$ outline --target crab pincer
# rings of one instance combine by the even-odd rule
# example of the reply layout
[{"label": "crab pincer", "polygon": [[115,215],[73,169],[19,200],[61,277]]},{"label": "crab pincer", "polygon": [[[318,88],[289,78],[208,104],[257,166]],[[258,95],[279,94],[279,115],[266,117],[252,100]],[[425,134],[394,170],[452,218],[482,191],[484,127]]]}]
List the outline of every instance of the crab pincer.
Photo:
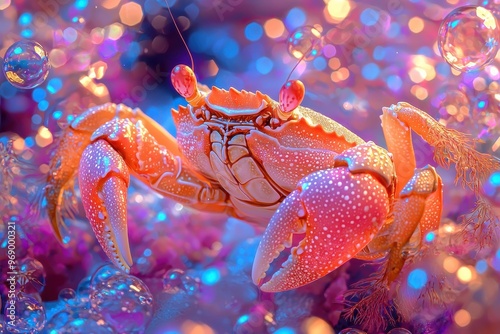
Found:
[{"label": "crab pincer", "polygon": [[336,167],[313,173],[300,180],[295,190],[283,201],[267,227],[256,254],[253,267],[252,278],[255,284],[260,285],[274,259],[288,246],[293,235],[305,233],[305,237],[291,250],[291,254],[280,270],[261,286],[261,290],[275,292],[291,289],[307,284],[324,276],[352,258],[371,241],[383,225],[390,211],[393,195],[393,176],[394,168],[389,155],[381,148],[370,142],[348,150],[336,157]]}]

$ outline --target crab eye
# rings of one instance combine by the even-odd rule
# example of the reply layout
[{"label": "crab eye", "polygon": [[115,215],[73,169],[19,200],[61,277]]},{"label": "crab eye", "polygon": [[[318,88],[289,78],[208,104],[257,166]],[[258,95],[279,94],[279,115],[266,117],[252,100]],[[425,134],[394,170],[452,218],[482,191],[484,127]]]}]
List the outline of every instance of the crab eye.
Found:
[{"label": "crab eye", "polygon": [[194,97],[197,92],[197,81],[195,75],[192,70],[188,66],[184,65],[178,65],[174,67],[171,73],[171,80],[174,87],[177,92],[182,96],[188,100]]},{"label": "crab eye", "polygon": [[303,99],[305,94],[305,88],[303,84],[300,80],[290,80],[283,85],[280,91],[279,99],[280,107],[281,111],[287,113],[291,112],[299,106]]}]

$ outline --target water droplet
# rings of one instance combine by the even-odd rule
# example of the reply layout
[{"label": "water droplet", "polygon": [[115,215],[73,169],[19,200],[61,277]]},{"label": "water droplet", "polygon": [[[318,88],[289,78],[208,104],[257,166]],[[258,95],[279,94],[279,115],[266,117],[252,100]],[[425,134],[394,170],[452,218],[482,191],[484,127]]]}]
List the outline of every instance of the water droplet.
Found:
[{"label": "water droplet", "polygon": [[[44,327],[46,319],[45,310],[43,304],[31,296],[21,293],[12,299],[16,304],[6,304],[4,314],[5,318],[8,322],[8,330],[12,333],[28,333],[39,332]],[[12,309],[9,307],[13,305]]]},{"label": "water droplet", "polygon": [[18,284],[21,286],[21,290],[25,293],[40,293],[44,290],[45,284],[46,274],[43,266],[38,260],[28,257],[27,257],[20,261],[19,266]]},{"label": "water droplet", "polygon": [[70,288],[65,288],[60,291],[58,297],[59,300],[71,306],[73,306],[77,304],[76,294],[75,290],[74,290]]},{"label": "water droplet", "polygon": [[322,45],[322,41],[321,34],[317,29],[311,26],[304,26],[300,27],[291,33],[288,38],[287,43],[289,54],[296,58],[300,60],[303,56],[305,61],[309,61],[314,59],[321,54]]},{"label": "water droplet", "polygon": [[441,25],[439,31],[438,41],[439,49],[443,58],[455,69],[465,72],[479,69],[483,67],[493,60],[499,48],[500,34],[498,23],[494,15],[486,8],[479,6],[464,6],[456,9],[446,16]]},{"label": "water droplet", "polygon": [[3,71],[8,81],[17,88],[28,89],[34,88],[44,82],[48,75],[50,67],[49,59],[47,53],[39,43],[29,40],[22,40],[15,43],[8,48],[5,54]]},{"label": "water droplet", "polygon": [[365,334],[367,333],[363,331],[355,328],[347,328],[340,331],[339,334]]},{"label": "water droplet", "polygon": [[120,274],[113,276],[99,284],[99,289],[92,289],[91,302],[94,311],[103,316],[107,323],[113,326],[119,332],[143,332],[152,315],[153,303],[153,298],[147,286],[139,279],[130,275]]}]

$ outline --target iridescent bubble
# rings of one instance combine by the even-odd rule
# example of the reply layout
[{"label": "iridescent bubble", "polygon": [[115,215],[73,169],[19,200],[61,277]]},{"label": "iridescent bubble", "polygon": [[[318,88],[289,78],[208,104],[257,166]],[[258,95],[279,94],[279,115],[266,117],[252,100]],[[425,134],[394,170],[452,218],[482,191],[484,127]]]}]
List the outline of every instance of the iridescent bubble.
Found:
[{"label": "iridescent bubble", "polygon": [[184,275],[181,279],[183,285],[183,289],[185,290],[187,294],[191,295],[195,295],[199,290],[200,283],[197,279],[192,277],[188,275]]},{"label": "iridescent bubble", "polygon": [[97,269],[94,273],[91,278],[91,288],[94,289],[98,288],[99,284],[107,282],[111,277],[118,275],[124,275],[124,273],[112,264],[105,264]]},{"label": "iridescent bubble", "polygon": [[482,192],[483,194],[488,200],[491,204],[497,207],[500,207],[500,171],[494,171],[488,178],[484,184],[482,188]]},{"label": "iridescent bubble", "polygon": [[40,293],[44,290],[45,284],[46,274],[43,266],[38,260],[28,257],[27,257],[19,262],[19,268],[18,283],[21,287],[20,288],[23,292],[28,293]]},{"label": "iridescent bubble", "polygon": [[465,72],[479,69],[483,67],[493,60],[499,48],[500,38],[500,33],[497,20],[493,14],[486,8],[479,6],[464,6],[456,9],[446,16],[439,29],[438,44],[442,57],[455,69]]},{"label": "iridescent bubble", "polygon": [[163,288],[165,292],[169,293],[174,294],[180,291],[183,287],[182,277],[186,274],[185,273],[184,271],[180,269],[175,268],[167,271],[163,277]]},{"label": "iridescent bubble", "polygon": [[46,325],[45,330],[46,333],[68,334],[91,333],[97,333],[101,334],[110,333],[116,333],[114,329],[100,316],[83,309],[79,309],[77,310],[64,310],[54,315]]},{"label": "iridescent bubble", "polygon": [[317,29],[311,26],[304,26],[298,28],[290,34],[287,40],[287,43],[289,54],[298,59],[302,59],[306,61],[309,61],[314,59],[321,54],[322,45],[322,41],[321,34]]},{"label": "iridescent bubble", "polygon": [[45,310],[43,304],[31,296],[21,293],[12,299],[15,303],[14,304],[8,303],[5,306],[4,314],[6,321],[6,328],[12,333],[32,333],[41,331],[45,324],[46,319]]},{"label": "iridescent bubble", "polygon": [[76,291],[70,288],[65,288],[60,291],[58,297],[59,301],[61,301],[71,306],[75,306],[77,304]]},{"label": "iridescent bubble", "polygon": [[133,276],[121,274],[110,277],[107,281],[99,283],[99,289],[92,289],[91,302],[94,311],[103,316],[107,323],[111,325],[119,332],[143,332],[152,315],[153,302],[153,298],[147,286],[139,279]]},{"label": "iridescent bubble", "polygon": [[465,93],[460,90],[454,89],[450,87],[445,87],[438,93],[432,103],[439,110],[440,122],[444,124],[449,128],[452,128],[458,130],[465,131],[470,128],[471,118],[471,105],[469,99]]},{"label": "iridescent bubble", "polygon": [[5,54],[3,71],[8,81],[17,88],[28,89],[34,88],[44,82],[48,75],[50,68],[49,59],[47,53],[39,43],[29,40],[22,40],[15,43],[8,48]]},{"label": "iridescent bubble", "polygon": [[340,331],[339,334],[365,334],[367,333],[363,331],[355,328],[347,328]]},{"label": "iridescent bubble", "polygon": [[199,279],[187,275],[184,271],[180,269],[175,268],[169,270],[163,277],[163,287],[165,292],[172,294],[178,293],[179,291],[183,291],[190,295],[195,295],[199,290],[200,284]]},{"label": "iridescent bubble", "polygon": [[91,286],[91,278],[92,277],[88,276],[81,280],[77,288],[76,293],[78,302],[83,304],[87,304],[90,302]]}]

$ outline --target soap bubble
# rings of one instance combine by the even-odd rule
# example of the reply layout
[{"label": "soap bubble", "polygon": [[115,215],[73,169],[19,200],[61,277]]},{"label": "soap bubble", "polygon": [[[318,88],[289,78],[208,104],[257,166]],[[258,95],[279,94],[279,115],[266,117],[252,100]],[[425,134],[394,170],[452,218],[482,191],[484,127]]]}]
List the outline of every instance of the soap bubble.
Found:
[{"label": "soap bubble", "polygon": [[70,288],[65,288],[60,291],[58,297],[59,301],[61,301],[67,304],[68,305],[73,306],[77,305],[77,301],[76,294],[75,290],[74,290]]},{"label": "soap bubble", "polygon": [[139,279],[129,275],[121,274],[112,276],[105,281],[99,283],[98,288],[93,288],[91,295],[91,303],[94,311],[103,316],[106,321],[121,333],[124,332],[143,332],[152,315],[153,302],[153,298],[147,286]]},{"label": "soap bubble", "polygon": [[50,67],[49,59],[47,53],[39,43],[29,40],[22,40],[15,43],[8,48],[5,54],[3,71],[8,81],[15,87],[25,89],[30,89],[36,87],[45,81],[48,75]]},{"label": "soap bubble", "polygon": [[21,287],[21,290],[26,293],[40,293],[44,290],[45,284],[46,274],[43,266],[38,260],[28,257],[27,257],[20,261],[19,266],[18,282]]},{"label": "soap bubble", "polygon": [[59,312],[52,317],[45,327],[45,332],[48,333],[68,334],[89,333],[97,333],[101,334],[110,333],[115,333],[115,331],[101,316],[82,309],[77,310],[64,310]]},{"label": "soap bubble", "polygon": [[28,333],[39,332],[44,327],[46,319],[45,310],[43,304],[33,297],[24,293],[20,293],[12,299],[15,303],[14,304],[8,303],[5,306],[4,314],[6,323],[6,327],[10,333]]},{"label": "soap bubble", "polygon": [[87,304],[89,304],[90,300],[91,286],[91,278],[92,277],[88,276],[81,280],[77,288],[76,293],[78,303]]},{"label": "soap bubble", "polygon": [[304,26],[298,28],[290,34],[287,40],[287,44],[289,53],[294,57],[298,59],[303,58],[306,62],[314,59],[321,54],[322,45],[322,41],[321,34],[317,29],[311,26]]},{"label": "soap bubble", "polygon": [[97,289],[98,287],[101,283],[105,283],[112,277],[118,275],[126,275],[116,267],[110,264],[105,264],[97,269],[92,276],[91,281],[91,285],[92,289]]},{"label": "soap bubble", "polygon": [[456,9],[446,16],[439,29],[438,43],[440,52],[443,58],[455,69],[465,72],[479,69],[483,67],[493,60],[499,48],[500,34],[498,23],[494,15],[486,8],[479,6],[464,6]]},{"label": "soap bubble", "polygon": [[180,291],[183,291],[190,295],[193,295],[197,293],[199,289],[199,281],[186,274],[183,270],[175,268],[167,271],[163,277],[163,288],[166,293],[174,294]]}]

